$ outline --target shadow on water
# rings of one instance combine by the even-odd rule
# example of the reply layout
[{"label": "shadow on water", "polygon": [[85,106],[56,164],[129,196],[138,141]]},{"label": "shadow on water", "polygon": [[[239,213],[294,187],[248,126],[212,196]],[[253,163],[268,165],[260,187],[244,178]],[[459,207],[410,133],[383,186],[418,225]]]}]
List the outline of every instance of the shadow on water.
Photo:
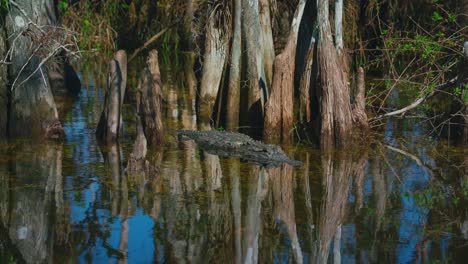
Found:
[{"label": "shadow on water", "polygon": [[125,169],[135,134],[131,107],[126,106],[124,140],[118,145],[99,147],[93,133],[101,111],[103,91],[92,83],[86,85],[63,119],[67,140],[60,144],[33,144],[25,140],[0,143],[0,263],[87,262],[151,263],[155,262],[200,263],[328,263],[392,263],[425,262],[460,263],[467,257],[468,217],[466,206],[468,192],[467,163],[465,149],[455,148],[425,136],[424,127],[411,121],[390,121],[383,133],[367,146],[351,147],[346,151],[323,153],[309,146],[297,145],[287,149],[290,155],[304,162],[304,166],[295,168],[285,165],[275,168],[264,168],[235,159],[224,159],[201,150],[193,141],[177,142],[174,129],[207,129],[206,124],[197,124],[194,93],[182,92],[183,86],[167,78],[164,82],[166,138],[166,145],[150,154],[149,161],[160,169],[150,173],[126,174]]}]

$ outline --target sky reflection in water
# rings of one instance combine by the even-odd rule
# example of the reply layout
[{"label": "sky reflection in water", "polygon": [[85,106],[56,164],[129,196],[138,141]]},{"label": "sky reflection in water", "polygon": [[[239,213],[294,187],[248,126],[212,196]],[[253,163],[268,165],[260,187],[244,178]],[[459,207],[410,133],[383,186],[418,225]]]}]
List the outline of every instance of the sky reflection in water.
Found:
[{"label": "sky reflection in water", "polygon": [[463,150],[447,150],[442,158],[433,150],[438,143],[427,138],[421,125],[410,125],[410,130],[401,122],[389,122],[385,128],[383,140],[351,151],[323,155],[309,147],[300,146],[289,149],[289,154],[306,163],[303,167],[293,168],[287,165],[277,168],[261,168],[257,165],[242,163],[237,159],[223,159],[200,150],[192,141],[178,142],[171,131],[177,128],[196,128],[192,102],[174,86],[164,86],[170,103],[166,110],[168,128],[167,143],[164,148],[151,154],[151,161],[160,166],[159,172],[153,175],[137,174],[128,176],[124,171],[134,135],[131,114],[126,117],[125,140],[119,147],[103,148],[96,143],[94,131],[100,111],[102,94],[85,88],[64,119],[67,141],[63,144],[32,144],[22,141],[1,144],[0,181],[0,263],[14,260],[30,262],[84,262],[105,263],[112,262],[145,263],[163,262],[228,263],[288,263],[292,262],[315,263],[424,263],[428,262],[459,263],[466,257],[466,242],[460,229],[466,218],[464,187],[466,180],[464,169],[453,169],[465,160]]}]

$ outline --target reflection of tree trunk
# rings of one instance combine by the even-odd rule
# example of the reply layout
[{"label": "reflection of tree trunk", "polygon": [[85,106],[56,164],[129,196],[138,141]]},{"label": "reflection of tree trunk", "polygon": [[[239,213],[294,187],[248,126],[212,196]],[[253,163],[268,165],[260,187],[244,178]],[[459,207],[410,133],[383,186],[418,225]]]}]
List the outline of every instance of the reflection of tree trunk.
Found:
[{"label": "reflection of tree trunk", "polygon": [[308,235],[310,237],[311,241],[311,250],[310,252],[315,252],[314,245],[312,241],[314,237],[314,220],[313,215],[312,200],[310,188],[310,183],[309,179],[310,175],[309,176],[310,170],[310,155],[307,151],[306,155],[302,172],[300,178],[301,176],[301,186],[303,193],[305,197],[306,219],[307,223],[307,228],[309,232]]},{"label": "reflection of tree trunk", "polygon": [[106,167],[106,172],[107,176],[111,179],[112,184],[111,191],[111,199],[112,203],[111,208],[112,215],[120,215],[120,205],[122,196],[122,192],[120,191],[122,187],[123,171],[121,161],[121,149],[119,145],[114,144],[109,146],[102,150],[103,155]]},{"label": "reflection of tree trunk", "polygon": [[234,248],[235,256],[234,263],[238,264],[242,263],[242,247],[241,240],[242,216],[241,203],[240,180],[240,160],[236,159],[230,159],[228,165],[229,176],[231,181],[231,203],[233,216],[234,228]]},{"label": "reflection of tree trunk", "polygon": [[367,150],[362,150],[362,153],[358,162],[353,163],[352,174],[354,178],[355,184],[356,206],[355,210],[358,211],[363,207],[364,186],[365,174],[365,168],[367,160],[368,155]]},{"label": "reflection of tree trunk", "polygon": [[340,155],[327,152],[322,154],[322,168],[323,174],[324,200],[322,206],[319,224],[319,249],[317,257],[317,263],[327,263],[329,252],[330,244],[336,234],[336,232],[341,225],[345,214],[346,205],[348,200],[349,181],[351,174],[353,164],[351,158],[346,154]]},{"label": "reflection of tree trunk", "polygon": [[378,231],[381,227],[385,214],[387,197],[387,190],[385,176],[382,170],[381,161],[377,159],[375,155],[372,155],[369,161],[369,166],[370,174],[372,175],[373,179],[376,198],[376,217],[375,215],[376,221],[376,231]]},{"label": "reflection of tree trunk", "polygon": [[[34,186],[34,190],[27,187],[17,189],[11,193],[10,200],[11,210],[9,213],[10,220],[9,227],[9,235],[12,242],[19,251],[24,259],[28,263],[37,263],[48,262],[47,259],[51,257],[50,253],[54,243],[54,234],[61,232],[65,232],[59,236],[58,241],[65,243],[70,230],[67,226],[68,220],[61,217],[66,217],[66,213],[62,195],[63,186],[61,169],[62,165],[62,161],[61,146],[45,145],[47,146],[25,146],[18,149],[14,162],[14,174],[20,182],[26,182]],[[55,223],[51,222],[50,214],[53,214],[52,209],[53,199],[57,205],[57,211],[61,218]],[[24,160],[24,153],[28,153],[28,159]],[[34,173],[33,177],[31,174],[32,170]]]},{"label": "reflection of tree trunk", "polygon": [[128,248],[127,250],[128,244],[128,237],[129,233],[128,226],[128,220],[127,218],[123,218],[121,224],[121,230],[120,237],[119,250],[122,254],[122,258],[118,261],[119,264],[122,263],[127,263],[128,257]]},{"label": "reflection of tree trunk", "polygon": [[261,219],[260,215],[261,211],[262,194],[264,182],[267,176],[267,172],[263,168],[253,167],[248,176],[250,181],[248,190],[247,205],[245,220],[245,231],[244,240],[242,241],[244,262],[249,264],[254,263],[258,263],[259,259],[258,255],[259,247],[259,240]]},{"label": "reflection of tree trunk", "polygon": [[296,228],[293,184],[294,176],[294,170],[292,166],[285,164],[278,168],[273,168],[268,170],[268,174],[272,183],[272,187],[275,206],[275,217],[280,220],[286,225],[291,242],[294,258],[296,263],[303,263],[303,258],[301,248],[300,246]]}]

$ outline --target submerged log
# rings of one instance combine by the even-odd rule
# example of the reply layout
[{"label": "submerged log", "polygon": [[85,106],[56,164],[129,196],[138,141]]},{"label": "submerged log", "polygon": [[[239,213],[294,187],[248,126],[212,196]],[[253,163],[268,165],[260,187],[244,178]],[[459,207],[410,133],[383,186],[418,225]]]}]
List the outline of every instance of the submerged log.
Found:
[{"label": "submerged log", "polygon": [[103,142],[109,143],[117,141],[122,128],[122,119],[121,112],[124,94],[125,94],[126,80],[126,56],[124,51],[120,51],[115,54],[115,58],[111,60],[109,64],[109,73],[106,93],[105,95],[104,108],[97,127],[96,135],[99,140]]},{"label": "submerged log", "polygon": [[203,149],[210,153],[224,157],[239,157],[244,160],[266,166],[278,166],[285,163],[295,166],[301,166],[303,162],[291,159],[282,151],[281,147],[275,145],[265,144],[259,141],[254,140],[248,136],[243,134],[233,132],[211,131],[196,131],[178,130],[177,132],[180,137],[186,137],[193,140]]}]

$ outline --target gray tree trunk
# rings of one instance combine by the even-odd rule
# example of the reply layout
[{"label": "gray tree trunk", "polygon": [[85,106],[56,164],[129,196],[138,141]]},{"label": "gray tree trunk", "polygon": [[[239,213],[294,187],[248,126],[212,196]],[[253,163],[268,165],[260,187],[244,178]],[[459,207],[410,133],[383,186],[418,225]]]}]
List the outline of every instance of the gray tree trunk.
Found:
[{"label": "gray tree trunk", "polygon": [[227,105],[226,128],[229,130],[235,130],[239,125],[240,92],[241,73],[241,69],[242,35],[241,23],[242,11],[241,0],[234,0],[234,31],[231,52],[231,57],[229,78],[229,82],[227,100]]},{"label": "gray tree trunk", "polygon": [[200,91],[201,106],[200,111],[201,117],[206,120],[211,118],[216,99],[223,75],[227,57],[228,49],[228,42],[229,38],[227,32],[223,32],[223,28],[217,24],[217,10],[214,10],[209,19],[205,43],[205,52],[203,64],[203,74],[201,82]]},{"label": "gray tree trunk", "polygon": [[258,126],[259,123],[263,123],[263,108],[268,96],[268,91],[264,67],[263,61],[262,48],[259,17],[259,5],[258,0],[242,0],[242,8],[243,12],[242,21],[242,29],[245,42],[246,54],[246,76],[248,91],[247,107],[248,115],[247,114],[248,122],[242,122],[252,126]]},{"label": "gray tree trunk", "polygon": [[275,58],[275,53],[273,39],[272,27],[270,9],[270,0],[259,0],[259,9],[260,15],[259,17],[260,21],[261,41],[262,47],[261,45],[263,60],[263,66],[264,68],[267,87],[270,88],[273,80],[273,66]]},{"label": "gray tree trunk", "polygon": [[126,56],[124,51],[118,51],[110,62],[109,65],[108,81],[104,104],[104,108],[97,127],[96,134],[99,140],[103,142],[109,143],[117,141],[122,128],[122,115],[121,115],[123,99],[125,93],[126,83]]},{"label": "gray tree trunk", "polygon": [[56,138],[64,135],[58,116],[56,105],[51,90],[46,69],[43,65],[43,61],[55,47],[48,43],[41,42],[37,39],[48,34],[53,34],[57,22],[53,0],[23,0],[11,5],[6,21],[6,27],[9,40],[9,45],[12,49],[10,59],[9,76],[12,81],[10,127],[10,134],[17,136],[44,136],[48,138]]}]

